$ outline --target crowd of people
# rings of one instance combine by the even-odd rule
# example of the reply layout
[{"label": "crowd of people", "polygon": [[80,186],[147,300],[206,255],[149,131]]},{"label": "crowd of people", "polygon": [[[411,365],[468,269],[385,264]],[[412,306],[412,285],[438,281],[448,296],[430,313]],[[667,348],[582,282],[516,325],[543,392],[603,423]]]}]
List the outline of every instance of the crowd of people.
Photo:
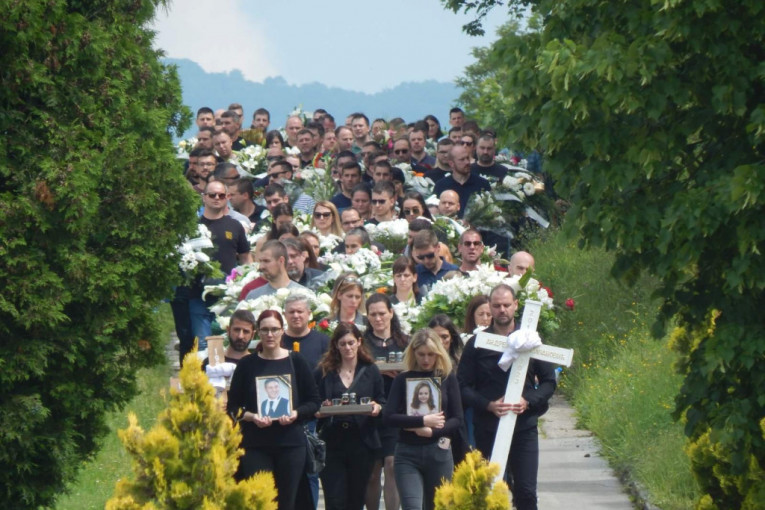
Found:
[{"label": "crowd of people", "polygon": [[[190,186],[201,195],[200,222],[209,229],[214,247],[212,255],[225,275],[240,266],[256,263],[260,275],[242,287],[239,300],[256,300],[282,292],[288,293],[281,311],[268,309],[256,315],[242,308],[233,312],[225,330],[228,341],[224,362],[207,368],[211,380],[229,382],[227,411],[241,424],[243,454],[236,476],[241,479],[263,469],[274,473],[280,510],[316,508],[321,482],[326,509],[377,509],[382,495],[386,509],[432,509],[435,490],[471,447],[490,457],[499,419],[510,412],[518,415],[506,477],[511,486],[514,505],[520,509],[535,509],[538,454],[537,421],[556,387],[553,365],[532,361],[520,403],[502,401],[509,374],[497,365],[501,353],[475,347],[475,334],[481,330],[506,336],[518,330],[516,291],[504,282],[470,300],[465,317],[429,316],[428,326],[406,334],[394,306],[402,302],[416,308],[436,282],[475,271],[489,242],[509,251],[507,239],[462,221],[470,195],[490,189],[490,182],[504,179],[509,168],[497,161],[496,135],[467,120],[459,108],[450,110],[448,133],[433,114],[409,125],[400,119],[370,121],[363,113],[350,114],[339,127],[330,113],[318,109],[309,121],[298,114],[287,118],[284,131],[270,130],[270,112],[261,108],[254,112],[250,129],[242,129],[243,107],[234,103],[222,112],[202,107],[197,114],[198,132],[184,170]],[[398,218],[408,222],[408,242],[391,266],[391,287],[388,293],[370,292],[356,272],[336,272],[321,262],[328,248],[321,245],[327,235],[341,238],[332,251],[353,254],[364,248],[382,251],[368,231]],[[204,293],[205,280],[178,287],[172,303],[182,360],[197,338],[201,351],[212,331],[214,298]],[[301,171],[318,166],[330,171],[337,191],[328,201],[293,188]],[[326,336],[312,320],[310,302],[299,290],[331,287],[330,318],[336,326]],[[326,464],[319,476],[307,475],[305,429],[316,430],[327,446]],[[263,176],[254,175],[242,166],[237,153],[255,141],[265,145],[267,163]],[[320,411],[338,403],[350,392],[369,406],[363,414],[335,415]],[[535,266],[531,254],[518,250],[496,271],[519,276]],[[434,182],[432,197],[408,188],[402,165]],[[450,241],[434,226],[436,218],[446,218],[460,229],[459,239]],[[310,223],[299,230],[294,221],[297,211],[310,215]],[[392,358],[403,360],[399,370],[377,368]],[[253,231],[265,233],[251,243]]]}]

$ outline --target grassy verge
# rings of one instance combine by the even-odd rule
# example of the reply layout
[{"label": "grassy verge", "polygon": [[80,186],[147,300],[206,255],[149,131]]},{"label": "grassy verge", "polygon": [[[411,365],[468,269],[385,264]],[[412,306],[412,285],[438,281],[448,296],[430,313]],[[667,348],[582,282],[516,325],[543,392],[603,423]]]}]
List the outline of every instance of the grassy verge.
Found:
[{"label": "grassy verge", "polygon": [[666,339],[657,340],[650,336],[649,330],[659,306],[650,297],[656,283],[651,277],[642,277],[634,287],[623,286],[608,276],[614,257],[600,250],[581,251],[555,231],[532,242],[531,249],[536,258],[537,271],[546,286],[552,289],[559,304],[572,297],[576,303],[573,311],[561,310],[562,328],[547,342],[575,349],[574,365],[563,373],[561,388],[570,398],[584,427],[595,433],[603,445],[603,453],[618,472],[639,483],[648,494],[650,502],[666,510],[691,508],[699,492],[691,473],[689,461],[683,450],[685,442],[681,424],[672,421],[673,400],[680,387],[681,379],[671,367],[677,356],[666,347]]},{"label": "grassy verge", "polygon": [[[161,390],[168,387],[169,369],[166,364],[148,369],[140,370],[138,377],[139,394],[121,411],[112,413],[108,418],[110,433],[104,438],[101,449],[93,460],[83,465],[77,480],[59,500],[56,505],[56,510],[79,510],[102,509],[114,491],[115,483],[130,472],[131,460],[117,436],[117,430],[126,428],[128,412],[135,412],[142,427],[146,429],[151,427],[160,411],[166,407],[160,395]],[[168,339],[173,327],[172,315],[169,304],[164,303],[159,307],[158,318],[161,324],[163,337]]]}]

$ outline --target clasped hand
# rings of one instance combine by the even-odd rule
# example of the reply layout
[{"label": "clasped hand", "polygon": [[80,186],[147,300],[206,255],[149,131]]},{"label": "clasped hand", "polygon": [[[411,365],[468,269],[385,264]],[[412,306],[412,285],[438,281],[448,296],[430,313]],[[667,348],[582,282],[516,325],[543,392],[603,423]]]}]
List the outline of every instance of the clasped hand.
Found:
[{"label": "clasped hand", "polygon": [[491,412],[500,418],[510,412],[512,412],[517,415],[521,414],[528,409],[528,402],[522,396],[520,402],[513,404],[504,403],[504,396],[488,405],[487,410]]}]

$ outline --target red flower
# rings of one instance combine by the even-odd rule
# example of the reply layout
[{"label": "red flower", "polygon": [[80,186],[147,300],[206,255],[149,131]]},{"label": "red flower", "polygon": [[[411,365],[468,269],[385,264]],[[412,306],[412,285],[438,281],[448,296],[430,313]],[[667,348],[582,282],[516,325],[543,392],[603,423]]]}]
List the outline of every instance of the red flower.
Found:
[{"label": "red flower", "polygon": [[329,322],[327,319],[323,319],[319,324],[319,328],[324,329],[328,329],[329,327]]},{"label": "red flower", "polygon": [[568,298],[565,302],[565,305],[568,309],[573,311],[575,306],[575,303],[573,299],[572,298]]},{"label": "red flower", "polygon": [[[550,288],[543,286],[540,282],[540,289],[544,289],[547,293],[550,298],[553,298],[554,296],[554,295]],[[573,301],[572,302],[573,304]]]}]

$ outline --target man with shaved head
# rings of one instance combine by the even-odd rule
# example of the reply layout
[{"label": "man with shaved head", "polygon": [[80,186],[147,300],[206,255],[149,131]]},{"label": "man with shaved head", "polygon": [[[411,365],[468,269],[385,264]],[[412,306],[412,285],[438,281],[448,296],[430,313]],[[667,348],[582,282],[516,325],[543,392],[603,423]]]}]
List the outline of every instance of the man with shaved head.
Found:
[{"label": "man with shaved head", "polygon": [[508,272],[512,275],[517,275],[522,276],[530,267],[534,271],[535,263],[534,258],[530,253],[523,251],[517,251],[510,257]]},{"label": "man with shaved head", "polygon": [[439,197],[439,204],[438,209],[440,214],[452,218],[456,218],[460,210],[459,196],[454,190],[444,190]]}]

